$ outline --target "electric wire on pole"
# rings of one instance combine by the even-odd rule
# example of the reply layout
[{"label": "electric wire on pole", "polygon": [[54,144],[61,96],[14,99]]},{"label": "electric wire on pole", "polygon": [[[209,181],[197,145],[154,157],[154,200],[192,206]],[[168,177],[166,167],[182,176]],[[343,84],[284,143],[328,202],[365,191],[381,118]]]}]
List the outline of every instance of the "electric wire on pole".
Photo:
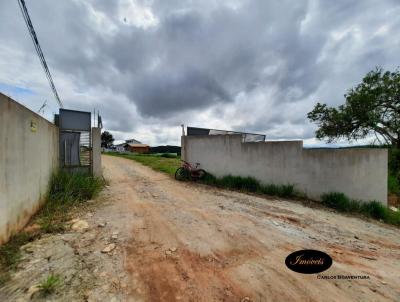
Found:
[{"label": "electric wire on pole", "polygon": [[32,39],[35,49],[37,53],[42,66],[44,70],[49,83],[55,97],[60,107],[63,108],[63,104],[59,96],[55,86],[49,69],[44,56],[34,29],[26,7],[25,2],[24,0],[18,0],[18,3],[22,13],[23,17],[28,29],[28,31]]}]

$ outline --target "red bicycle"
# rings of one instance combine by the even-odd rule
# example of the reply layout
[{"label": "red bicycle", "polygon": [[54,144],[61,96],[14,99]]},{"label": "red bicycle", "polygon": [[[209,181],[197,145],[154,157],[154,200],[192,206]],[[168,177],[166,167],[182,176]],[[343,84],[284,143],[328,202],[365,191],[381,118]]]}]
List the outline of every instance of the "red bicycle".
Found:
[{"label": "red bicycle", "polygon": [[197,180],[201,179],[206,175],[206,171],[202,169],[199,169],[200,163],[196,163],[195,167],[194,167],[189,163],[183,160],[181,160],[182,164],[182,166],[177,169],[175,173],[175,179],[178,180]]}]

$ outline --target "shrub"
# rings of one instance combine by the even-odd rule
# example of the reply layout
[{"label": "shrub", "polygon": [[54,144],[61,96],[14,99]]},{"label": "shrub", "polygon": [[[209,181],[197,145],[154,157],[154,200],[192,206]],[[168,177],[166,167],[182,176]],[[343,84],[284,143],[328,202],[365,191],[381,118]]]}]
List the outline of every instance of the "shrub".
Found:
[{"label": "shrub", "polygon": [[51,180],[47,200],[45,204],[37,216],[40,225],[42,230],[47,233],[64,232],[65,224],[69,217],[68,213],[71,207],[77,204],[93,198],[99,193],[104,183],[102,179],[79,173],[68,173],[64,171],[59,171],[58,173],[54,174]]},{"label": "shrub", "polygon": [[52,177],[48,197],[49,202],[65,203],[85,201],[91,199],[101,190],[103,183],[101,179],[84,174],[80,173],[69,173],[64,171],[60,171]]},{"label": "shrub", "polygon": [[284,185],[280,186],[280,191],[279,196],[286,197],[291,197],[296,195],[294,187],[294,185],[288,184],[289,185]]},{"label": "shrub", "polygon": [[259,182],[255,179],[251,177],[247,177],[233,176],[229,175],[221,178],[217,183],[221,186],[228,188],[242,190],[252,192],[256,192],[260,187],[260,186]]},{"label": "shrub", "polygon": [[273,184],[267,185],[261,185],[255,178],[251,177],[245,177],[228,175],[221,178],[218,178],[208,172],[201,181],[201,182],[205,184],[212,185],[225,188],[234,189],[249,192],[256,192],[262,194],[284,197],[291,197],[297,195],[294,189],[294,185],[289,184],[287,185],[277,185]]},{"label": "shrub", "polygon": [[389,209],[388,208],[387,214],[385,220],[385,222],[395,225],[400,226],[400,211],[396,212]]},{"label": "shrub", "polygon": [[380,203],[376,201],[370,201],[372,202],[365,203],[361,203],[360,206],[360,212],[368,216],[376,219],[380,219],[384,220],[387,218],[388,208],[384,206]]},{"label": "shrub", "polygon": [[322,202],[329,207],[336,209],[343,212],[358,213],[371,218],[383,220],[384,222],[396,225],[400,225],[400,212],[396,212],[391,210],[377,201],[362,202],[348,198],[345,194],[336,192],[333,192],[322,195]]},{"label": "shrub", "polygon": [[388,177],[388,189],[389,193],[395,194],[399,194],[400,192],[400,186],[399,181],[397,176],[392,174],[389,174]]},{"label": "shrub", "polygon": [[332,193],[323,194],[321,198],[323,203],[327,205],[329,207],[334,208],[338,210],[343,212],[348,211],[351,207],[355,207],[355,205],[350,206],[351,203],[350,200],[345,194],[336,192],[330,192]]},{"label": "shrub", "polygon": [[206,174],[202,179],[201,181],[205,184],[210,185],[218,185],[217,182],[217,178],[213,175],[209,173],[206,173]]}]

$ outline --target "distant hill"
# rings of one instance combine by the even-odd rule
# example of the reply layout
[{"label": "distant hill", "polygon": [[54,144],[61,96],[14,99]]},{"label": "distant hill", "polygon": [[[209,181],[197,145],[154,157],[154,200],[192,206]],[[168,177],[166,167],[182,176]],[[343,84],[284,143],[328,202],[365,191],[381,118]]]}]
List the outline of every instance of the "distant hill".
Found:
[{"label": "distant hill", "polygon": [[180,146],[176,146],[166,145],[167,146],[162,146],[150,147],[150,153],[177,153],[179,156],[181,153],[181,148]]}]

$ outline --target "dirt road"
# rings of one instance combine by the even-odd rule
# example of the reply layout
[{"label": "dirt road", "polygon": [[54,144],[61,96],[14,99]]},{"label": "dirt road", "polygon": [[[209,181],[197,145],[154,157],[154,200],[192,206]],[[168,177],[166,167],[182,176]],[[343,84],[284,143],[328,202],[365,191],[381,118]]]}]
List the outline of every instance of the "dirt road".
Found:
[{"label": "dirt road", "polygon": [[[126,215],[119,215],[117,223],[124,234],[125,266],[128,273],[127,299],[134,301],[381,301],[400,301],[400,239],[399,230],[382,224],[345,216],[325,210],[306,207],[296,202],[262,198],[236,192],[232,192],[196,184],[177,182],[166,175],[156,172],[135,162],[120,158],[103,156],[105,177],[110,181],[109,192],[115,201],[113,207]],[[324,251],[333,257],[333,266],[320,275],[368,275],[368,280],[323,280],[314,275],[298,274],[287,269],[284,262],[286,256],[296,250],[310,248]]]}]

